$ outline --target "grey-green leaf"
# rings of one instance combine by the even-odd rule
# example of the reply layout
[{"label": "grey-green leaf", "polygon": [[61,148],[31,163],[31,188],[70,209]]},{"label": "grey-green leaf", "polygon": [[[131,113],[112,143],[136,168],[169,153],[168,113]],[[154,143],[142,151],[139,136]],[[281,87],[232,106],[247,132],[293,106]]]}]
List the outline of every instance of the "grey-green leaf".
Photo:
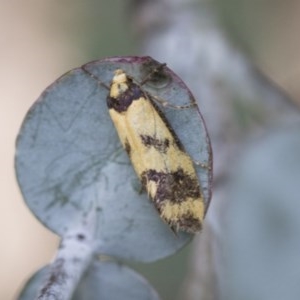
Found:
[{"label": "grey-green leaf", "polygon": [[[71,300],[118,300],[159,300],[159,297],[156,292],[144,278],[131,269],[123,265],[113,262],[105,262],[95,261],[89,269],[79,284]],[[47,274],[48,268],[46,266],[33,275],[25,285],[18,299],[19,300],[31,300],[35,298]]]},{"label": "grey-green leaf", "polygon": [[[99,241],[99,253],[111,255],[116,257],[141,261],[153,261],[172,254],[185,245],[191,238],[189,234],[179,233],[177,237],[160,218],[155,208],[148,198],[145,192],[141,193],[141,186],[125,152],[122,147],[108,113],[106,102],[108,90],[80,68],[67,73],[48,87],[29,111],[24,121],[17,140],[16,169],[19,184],[27,204],[42,223],[61,236],[71,228],[76,226],[90,214],[96,212],[97,225],[95,240]],[[164,113],[192,158],[211,167],[211,151],[208,136],[201,116],[197,108],[186,109],[165,108]],[[108,87],[114,70],[121,68],[138,80],[142,79],[144,66],[154,61],[148,57],[122,57],[107,59],[91,63],[85,66]],[[190,103],[192,96],[180,79],[170,71],[170,80],[166,87],[155,88],[145,85],[144,89],[178,105]],[[211,193],[211,169],[198,167],[198,175],[200,179],[207,208]]]}]

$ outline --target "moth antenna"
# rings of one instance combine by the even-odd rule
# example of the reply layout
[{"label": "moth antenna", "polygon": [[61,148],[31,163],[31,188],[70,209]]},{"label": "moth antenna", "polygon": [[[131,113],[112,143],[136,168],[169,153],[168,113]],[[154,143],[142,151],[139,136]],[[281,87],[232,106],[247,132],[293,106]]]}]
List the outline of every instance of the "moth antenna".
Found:
[{"label": "moth antenna", "polygon": [[99,78],[88,70],[88,68],[87,70],[84,64],[81,68],[83,71],[96,81],[99,83],[97,84],[101,84],[100,85],[108,90],[111,88],[105,84],[105,83],[100,80],[100,78]]}]

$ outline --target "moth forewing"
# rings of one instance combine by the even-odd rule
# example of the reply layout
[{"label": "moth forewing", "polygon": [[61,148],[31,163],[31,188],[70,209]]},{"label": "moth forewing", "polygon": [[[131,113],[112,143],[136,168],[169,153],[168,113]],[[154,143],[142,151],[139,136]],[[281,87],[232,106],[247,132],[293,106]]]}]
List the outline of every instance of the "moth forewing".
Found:
[{"label": "moth forewing", "polygon": [[122,144],[129,156],[136,173],[163,220],[167,222],[174,231],[184,231],[193,233],[197,232],[201,229],[205,211],[203,197],[200,185],[192,159],[186,152],[182,144],[173,130],[165,116],[155,103],[150,94],[145,92],[140,85],[136,83],[122,70],[118,69],[113,77],[107,101],[110,116],[114,124]]}]

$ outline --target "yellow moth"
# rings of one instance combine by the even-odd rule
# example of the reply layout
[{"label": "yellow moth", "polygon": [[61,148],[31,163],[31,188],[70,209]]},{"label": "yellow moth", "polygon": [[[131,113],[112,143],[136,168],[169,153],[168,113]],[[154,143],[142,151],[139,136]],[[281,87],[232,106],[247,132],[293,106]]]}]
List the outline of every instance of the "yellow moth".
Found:
[{"label": "yellow moth", "polygon": [[[205,209],[202,192],[194,165],[193,160],[186,152],[182,144],[162,112],[158,107],[151,95],[143,90],[140,84],[138,84],[122,70],[118,68],[115,72],[110,85],[107,100],[109,112],[122,144],[129,156],[134,169],[148,195],[153,202],[161,217],[171,228],[174,232],[181,231],[195,233],[201,230]],[[94,76],[87,71],[92,76]]]}]

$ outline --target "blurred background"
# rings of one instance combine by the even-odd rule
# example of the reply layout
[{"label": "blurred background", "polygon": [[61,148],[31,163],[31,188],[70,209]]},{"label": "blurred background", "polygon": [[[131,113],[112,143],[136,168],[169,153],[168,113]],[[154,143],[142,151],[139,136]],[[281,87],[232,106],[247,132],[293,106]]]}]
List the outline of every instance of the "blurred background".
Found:
[{"label": "blurred background", "polygon": [[[1,237],[0,264],[0,299],[14,299],[28,277],[53,258],[58,242],[58,238],[37,221],[27,208],[18,189],[14,169],[15,140],[26,112],[47,86],[64,73],[87,62],[107,56],[120,55],[148,55],[139,51],[139,43],[137,23],[132,21],[133,15],[132,10],[137,1],[115,0],[116,1],[103,0],[27,1],[2,0],[0,9],[1,67],[0,71],[1,83],[0,109],[1,169],[0,233]],[[222,27],[228,34],[234,44],[247,54],[264,73],[291,95],[295,102],[300,102],[300,86],[298,82],[300,71],[300,2],[296,0],[261,0],[257,1],[235,0],[214,0],[215,11]],[[189,246],[175,257],[145,267],[144,272],[164,299],[171,299],[178,292],[184,276]],[[173,268],[177,264],[178,275],[171,272],[170,276],[163,275],[161,279],[157,273]]]}]

